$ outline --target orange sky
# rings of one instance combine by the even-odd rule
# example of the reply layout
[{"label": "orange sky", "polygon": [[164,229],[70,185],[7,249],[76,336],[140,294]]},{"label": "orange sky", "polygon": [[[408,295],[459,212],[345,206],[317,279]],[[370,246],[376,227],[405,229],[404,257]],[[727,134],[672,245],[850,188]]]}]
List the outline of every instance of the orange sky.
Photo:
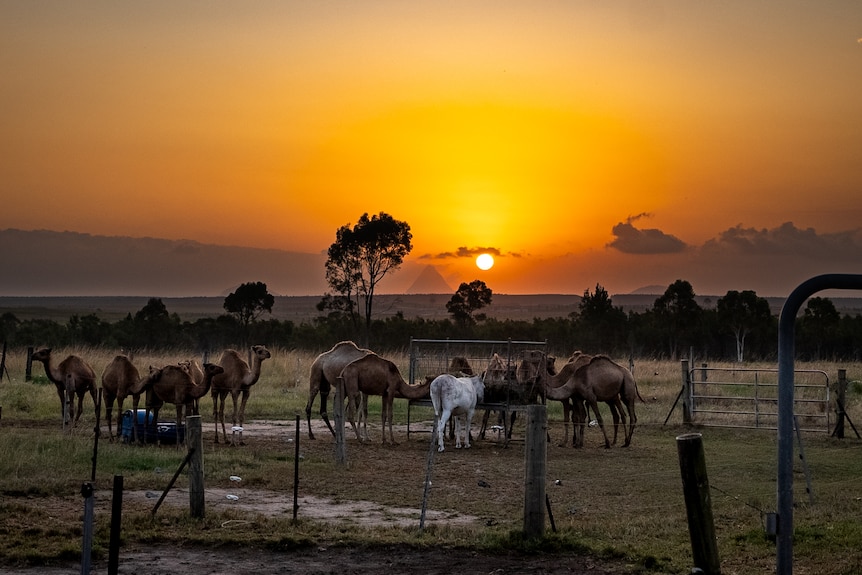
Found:
[{"label": "orange sky", "polygon": [[[698,293],[758,288],[756,273],[772,266],[787,266],[789,284],[768,287],[779,295],[816,272],[862,272],[862,4],[855,0],[829,2],[579,1],[292,2],[34,1],[0,3],[0,229],[51,230],[172,239],[317,253],[327,250],[340,226],[381,210],[409,223],[415,240],[408,264],[435,264],[450,284],[481,278],[499,293],[582,292],[600,282],[613,293],[689,278]],[[497,265],[486,273],[476,270],[472,258],[481,247],[497,253]],[[827,254],[801,255],[798,243]]]}]

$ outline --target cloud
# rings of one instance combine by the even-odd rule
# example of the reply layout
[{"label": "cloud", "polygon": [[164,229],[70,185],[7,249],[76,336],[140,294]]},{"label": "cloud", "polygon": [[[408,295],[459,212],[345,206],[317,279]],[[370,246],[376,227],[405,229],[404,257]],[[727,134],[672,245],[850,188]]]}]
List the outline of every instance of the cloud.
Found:
[{"label": "cloud", "polygon": [[716,238],[708,241],[700,248],[703,254],[709,256],[718,253],[735,256],[756,257],[761,256],[819,260],[835,263],[853,263],[859,265],[862,254],[862,229],[819,234],[812,228],[798,228],[791,222],[786,222],[775,228],[769,229],[744,228],[739,225],[724,231]]},{"label": "cloud", "polygon": [[628,254],[667,254],[683,252],[687,247],[686,243],[675,236],[665,233],[657,229],[638,229],[632,223],[638,220],[651,215],[647,213],[641,213],[615,225],[612,229],[615,239],[606,245]]},{"label": "cloud", "polygon": [[456,251],[442,252],[435,254],[425,254],[419,257],[419,259],[432,259],[439,260],[444,259],[467,258],[473,258],[485,252],[497,257],[503,257],[502,251],[498,248],[492,247],[478,247],[470,248],[463,246],[456,249]]}]

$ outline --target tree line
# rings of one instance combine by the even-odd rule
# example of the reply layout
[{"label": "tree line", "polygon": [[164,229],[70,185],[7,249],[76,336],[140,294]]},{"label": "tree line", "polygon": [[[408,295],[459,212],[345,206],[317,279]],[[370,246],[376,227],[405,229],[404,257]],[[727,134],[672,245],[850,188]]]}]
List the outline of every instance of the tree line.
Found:
[{"label": "tree line", "polygon": [[[546,341],[550,350],[562,358],[576,350],[620,357],[647,357],[661,359],[680,359],[693,350],[698,357],[732,361],[774,361],[777,357],[778,318],[770,312],[768,302],[752,291],[730,291],[718,299],[714,309],[700,308],[690,283],[677,279],[645,312],[626,311],[615,305],[602,285],[586,291],[577,307],[552,318],[535,318],[531,321],[488,318],[476,311],[492,302],[493,292],[479,280],[461,285],[447,305],[448,319],[406,318],[401,311],[358,324],[348,312],[318,304],[319,316],[299,323],[266,318],[275,302],[262,282],[245,283],[225,298],[223,315],[183,322],[177,314],[170,312],[160,298],[151,298],[143,308],[113,323],[100,319],[96,313],[71,316],[65,323],[43,319],[20,320],[8,312],[0,316],[0,334],[7,345],[14,347],[94,346],[127,350],[150,350],[187,349],[202,353],[257,343],[289,349],[326,350],[338,341],[367,339],[369,348],[380,350],[406,350],[411,338]],[[862,338],[862,316],[841,315],[828,298],[810,297],[796,324],[796,350],[799,361],[859,361]]]}]

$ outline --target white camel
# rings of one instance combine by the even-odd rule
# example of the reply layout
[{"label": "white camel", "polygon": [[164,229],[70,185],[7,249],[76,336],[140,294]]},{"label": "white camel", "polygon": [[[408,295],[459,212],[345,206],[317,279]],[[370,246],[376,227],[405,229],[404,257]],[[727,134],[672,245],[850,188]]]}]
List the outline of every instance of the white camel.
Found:
[{"label": "white camel", "polygon": [[477,403],[483,401],[484,395],[484,383],[481,376],[463,377],[458,377],[448,374],[443,374],[436,377],[431,383],[430,389],[432,402],[435,414],[438,419],[437,433],[439,453],[444,451],[444,433],[446,424],[450,417],[455,417],[455,448],[459,450],[462,446],[461,437],[463,419],[464,439],[463,447],[470,448],[470,434],[472,421]]}]

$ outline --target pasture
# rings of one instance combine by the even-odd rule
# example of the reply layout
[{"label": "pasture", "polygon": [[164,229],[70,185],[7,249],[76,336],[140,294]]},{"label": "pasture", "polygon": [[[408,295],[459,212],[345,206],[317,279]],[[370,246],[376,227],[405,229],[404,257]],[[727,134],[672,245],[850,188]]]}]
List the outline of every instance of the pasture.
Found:
[{"label": "pasture", "polygon": [[[397,446],[382,446],[379,397],[369,405],[369,443],[360,444],[347,432],[347,465],[336,464],[334,440],[320,421],[318,401],[311,410],[317,440],[309,441],[305,418],[309,368],[316,354],[273,348],[248,401],[243,446],[215,445],[211,398],[201,399],[208,509],[204,520],[190,520],[187,504],[166,504],[153,516],[154,500],[141,494],[161,493],[186,454],[172,446],[135,446],[101,437],[95,483],[97,504],[94,560],[104,564],[108,545],[112,478],[124,476],[123,555],[164,544],[229,551],[237,546],[282,551],[318,546],[402,547],[413,553],[442,548],[497,553],[512,549],[528,557],[557,558],[562,568],[575,556],[588,556],[631,573],[689,573],[691,554],[675,437],[693,431],[702,432],[722,574],[769,573],[775,568],[775,545],[764,535],[765,514],[775,510],[777,449],[775,431],[683,426],[680,405],[670,412],[681,386],[680,363],[634,360],[634,375],[645,403],[637,403],[638,424],[630,447],[605,449],[599,429],[587,427],[584,449],[558,445],[563,435],[561,404],[548,402],[549,435],[546,487],[556,531],[548,521],[543,541],[523,541],[524,467],[523,419],[519,417],[509,444],[491,433],[484,440],[476,438],[481,415],[474,418],[472,449],[456,451],[450,443],[442,454],[429,449],[431,410],[411,409],[411,435],[407,439],[407,401],[398,399],[393,406]],[[34,382],[24,382],[25,353],[13,349],[7,359],[8,376],[0,384],[0,566],[70,564],[80,559],[82,483],[90,480],[95,417],[89,397],[76,431],[62,434],[59,401],[40,364],[33,367]],[[836,575],[862,572],[862,442],[848,426],[845,439],[832,438],[826,432],[801,435],[812,489],[809,495],[801,459],[795,463],[794,572]],[[312,497],[337,506],[359,501],[374,505],[381,519],[370,523],[348,515],[335,520],[301,513],[295,522],[291,512],[298,441],[300,510]],[[858,428],[862,423],[862,364],[804,365],[835,374],[839,368],[848,370],[848,416]],[[96,349],[54,350],[61,358],[72,352],[84,357],[100,375],[115,353]],[[189,359],[189,353],[134,357],[137,368]],[[239,505],[257,494],[284,502],[276,513]],[[420,532],[419,523],[429,456],[433,453],[427,522]],[[407,375],[407,354],[381,352]],[[182,473],[173,490],[182,493],[188,482]],[[225,492],[238,495],[237,506],[224,499]],[[165,409],[162,418],[170,421],[173,409]],[[406,518],[393,510],[409,508]],[[611,417],[603,405],[606,426]]]}]

